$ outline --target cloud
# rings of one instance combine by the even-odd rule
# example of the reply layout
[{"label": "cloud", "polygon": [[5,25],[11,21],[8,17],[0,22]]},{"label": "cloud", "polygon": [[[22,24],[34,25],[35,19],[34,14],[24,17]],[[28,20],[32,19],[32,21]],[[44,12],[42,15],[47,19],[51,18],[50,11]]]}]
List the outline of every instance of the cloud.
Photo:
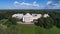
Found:
[{"label": "cloud", "polygon": [[38,2],[35,1],[31,3],[21,2],[15,1],[14,3],[15,7],[16,5],[18,9],[60,9],[60,0],[51,0],[47,1],[44,5],[42,4],[40,5],[36,3]]},{"label": "cloud", "polygon": [[23,6],[30,7],[34,6],[35,7],[39,7],[39,3],[38,5],[35,0],[31,5],[31,3],[19,2],[15,1],[14,4],[16,5],[17,4]]},{"label": "cloud", "polygon": [[51,0],[46,3],[48,4],[56,5],[60,4],[60,0]]},{"label": "cloud", "polygon": [[47,5],[54,6],[58,5],[59,4],[52,2],[54,1],[49,1],[48,0]]},{"label": "cloud", "polygon": [[47,4],[48,5],[52,3],[51,1],[48,1]]},{"label": "cloud", "polygon": [[19,2],[15,1],[14,4],[19,4]]},{"label": "cloud", "polygon": [[53,9],[59,9],[60,7],[60,1],[58,0],[50,0],[52,1],[48,1],[46,4],[47,8],[50,9],[48,8]]}]

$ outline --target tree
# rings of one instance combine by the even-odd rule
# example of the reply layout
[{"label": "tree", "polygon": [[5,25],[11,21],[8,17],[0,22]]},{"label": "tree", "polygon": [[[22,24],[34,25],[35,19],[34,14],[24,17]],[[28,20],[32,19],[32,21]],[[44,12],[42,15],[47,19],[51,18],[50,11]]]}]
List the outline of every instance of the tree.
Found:
[{"label": "tree", "polygon": [[48,28],[48,29],[52,27],[54,22],[53,19],[48,17],[49,18],[40,18],[37,20],[38,22],[34,24],[37,25],[44,28]]}]

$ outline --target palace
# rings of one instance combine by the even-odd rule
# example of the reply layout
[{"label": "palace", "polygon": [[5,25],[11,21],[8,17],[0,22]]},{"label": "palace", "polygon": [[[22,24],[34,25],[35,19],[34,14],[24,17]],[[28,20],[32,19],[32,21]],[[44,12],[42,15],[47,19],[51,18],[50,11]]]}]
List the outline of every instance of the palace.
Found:
[{"label": "palace", "polygon": [[47,14],[41,15],[43,14],[34,14],[26,13],[25,15],[23,14],[16,14],[12,15],[13,19],[15,16],[15,18],[22,19],[22,20],[24,23],[28,22],[29,23],[33,22],[33,21],[38,19],[39,18],[43,17],[46,18],[50,16]]}]

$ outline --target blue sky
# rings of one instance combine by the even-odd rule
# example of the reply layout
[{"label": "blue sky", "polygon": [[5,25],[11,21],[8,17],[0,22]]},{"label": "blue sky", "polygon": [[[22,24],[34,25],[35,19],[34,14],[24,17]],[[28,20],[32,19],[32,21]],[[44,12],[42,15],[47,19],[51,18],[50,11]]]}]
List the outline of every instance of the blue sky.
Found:
[{"label": "blue sky", "polygon": [[0,9],[60,9],[60,0],[0,0]]}]

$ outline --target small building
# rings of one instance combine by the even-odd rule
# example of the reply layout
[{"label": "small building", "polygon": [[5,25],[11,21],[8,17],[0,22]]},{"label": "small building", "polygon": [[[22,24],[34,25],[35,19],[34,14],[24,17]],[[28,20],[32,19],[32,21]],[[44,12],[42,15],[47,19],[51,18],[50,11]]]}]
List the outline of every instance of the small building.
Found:
[{"label": "small building", "polygon": [[15,18],[22,19],[24,15],[22,14],[13,14],[12,17]]},{"label": "small building", "polygon": [[50,16],[48,14],[44,14],[43,17],[46,18]]},{"label": "small building", "polygon": [[33,18],[36,19],[41,18],[43,16],[40,14],[32,14]]}]

